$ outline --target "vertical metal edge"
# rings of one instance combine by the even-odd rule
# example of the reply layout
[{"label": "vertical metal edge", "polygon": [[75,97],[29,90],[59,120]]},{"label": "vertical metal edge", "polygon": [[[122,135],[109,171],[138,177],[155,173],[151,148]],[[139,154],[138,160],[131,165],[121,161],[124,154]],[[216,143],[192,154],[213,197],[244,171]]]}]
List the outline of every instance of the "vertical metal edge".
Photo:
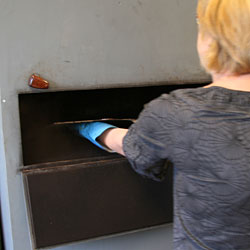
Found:
[{"label": "vertical metal edge", "polygon": [[33,219],[32,215],[32,211],[30,197],[28,185],[28,180],[27,176],[28,174],[21,173],[23,178],[24,195],[25,197],[25,207],[28,220],[28,224],[32,248],[33,250],[37,249],[36,238],[34,227]]}]

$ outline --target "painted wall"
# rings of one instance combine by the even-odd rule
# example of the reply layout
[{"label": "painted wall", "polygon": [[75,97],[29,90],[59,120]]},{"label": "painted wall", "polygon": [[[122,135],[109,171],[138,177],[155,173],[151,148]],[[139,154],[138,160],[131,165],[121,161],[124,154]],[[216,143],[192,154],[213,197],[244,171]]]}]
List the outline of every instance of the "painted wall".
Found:
[{"label": "painted wall", "polygon": [[[18,170],[22,165],[22,159],[17,95],[21,92],[38,92],[26,85],[31,73],[39,73],[51,82],[51,90],[81,89],[148,84],[155,84],[155,82],[196,82],[205,81],[209,78],[200,68],[196,50],[196,31],[195,16],[196,0],[63,0],[0,0],[0,97],[0,167],[1,203],[6,250],[28,250],[32,249],[24,198],[22,177]],[[172,249],[171,239],[172,235],[171,227],[167,226],[156,229],[87,243],[79,243],[68,246],[59,247],[60,250],[109,250]]]}]

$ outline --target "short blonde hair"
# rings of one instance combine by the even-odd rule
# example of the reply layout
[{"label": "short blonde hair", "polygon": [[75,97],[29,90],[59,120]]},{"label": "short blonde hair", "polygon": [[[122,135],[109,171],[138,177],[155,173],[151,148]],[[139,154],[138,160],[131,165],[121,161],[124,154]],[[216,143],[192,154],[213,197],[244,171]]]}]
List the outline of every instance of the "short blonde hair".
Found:
[{"label": "short blonde hair", "polygon": [[202,39],[207,35],[213,39],[205,55],[201,60],[205,69],[209,72],[217,72],[215,73],[229,72],[236,75],[250,73],[250,0],[199,0],[197,10],[197,17],[199,21],[199,28]]}]

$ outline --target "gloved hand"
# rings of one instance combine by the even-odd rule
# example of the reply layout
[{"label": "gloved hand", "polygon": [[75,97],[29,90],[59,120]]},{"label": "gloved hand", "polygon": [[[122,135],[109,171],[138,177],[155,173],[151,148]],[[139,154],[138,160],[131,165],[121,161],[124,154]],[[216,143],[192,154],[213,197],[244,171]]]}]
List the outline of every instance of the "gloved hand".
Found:
[{"label": "gloved hand", "polygon": [[80,136],[82,136],[87,139],[100,148],[109,152],[115,152],[111,150],[97,142],[96,139],[105,131],[110,128],[116,128],[116,127],[110,124],[105,123],[101,122],[88,122],[84,123],[81,123],[74,125],[74,129],[77,131]]}]

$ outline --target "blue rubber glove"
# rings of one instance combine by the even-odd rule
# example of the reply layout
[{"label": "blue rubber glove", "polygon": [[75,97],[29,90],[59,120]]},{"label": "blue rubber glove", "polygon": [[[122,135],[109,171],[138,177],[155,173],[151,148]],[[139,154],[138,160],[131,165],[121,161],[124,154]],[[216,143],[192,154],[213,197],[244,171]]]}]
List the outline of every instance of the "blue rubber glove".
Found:
[{"label": "blue rubber glove", "polygon": [[87,123],[82,123],[75,125],[74,126],[74,127],[79,134],[83,137],[87,139],[100,148],[109,152],[115,152],[111,150],[97,142],[96,139],[98,137],[105,131],[110,128],[116,128],[116,127],[110,124],[105,123],[101,122],[85,122]]}]

